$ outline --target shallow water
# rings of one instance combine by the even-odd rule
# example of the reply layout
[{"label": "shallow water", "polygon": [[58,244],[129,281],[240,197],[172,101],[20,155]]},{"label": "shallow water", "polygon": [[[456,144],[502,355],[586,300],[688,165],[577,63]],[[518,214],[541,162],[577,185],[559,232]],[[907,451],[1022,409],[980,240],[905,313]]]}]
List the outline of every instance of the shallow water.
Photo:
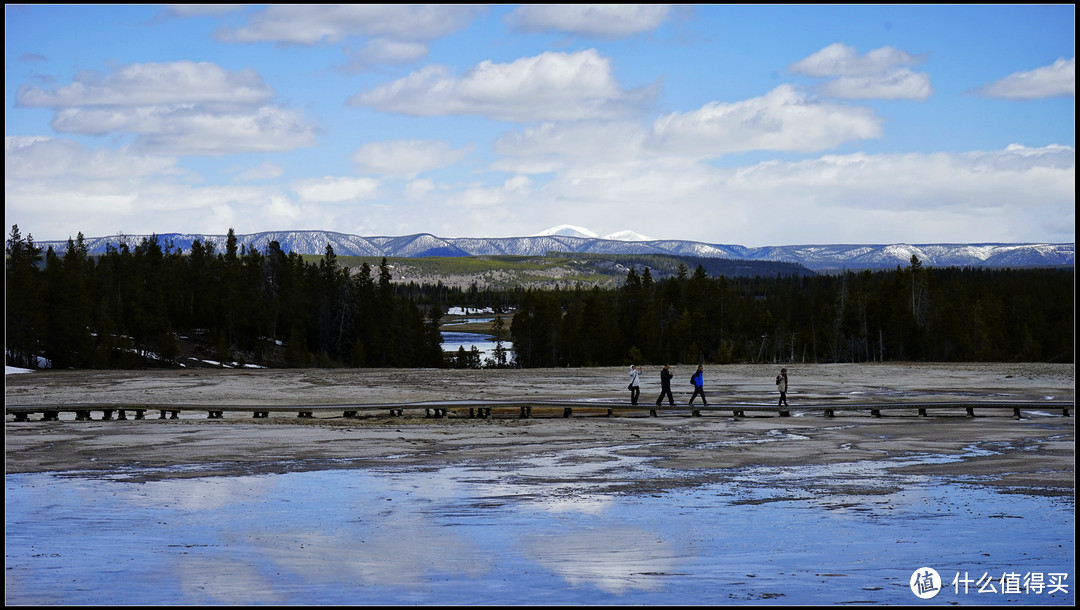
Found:
[{"label": "shallow water", "polygon": [[[467,332],[445,331],[440,334],[442,338],[441,349],[454,355],[461,348],[468,352],[474,347],[479,351],[481,359],[491,357],[498,344],[490,335]],[[514,354],[512,341],[503,341],[502,343],[508,358],[512,358]]]},{"label": "shallow water", "polygon": [[[10,604],[842,604],[1073,604],[1074,498],[1002,494],[978,485],[944,484],[934,477],[894,474],[885,467],[959,459],[931,455],[837,465],[699,472],[669,471],[652,466],[650,458],[623,455],[620,447],[555,452],[520,463],[423,469],[355,468],[244,477],[200,477],[135,483],[139,469],[90,478],[86,473],[6,475],[6,601]],[[1065,573],[1066,592],[1004,591],[1000,577],[1012,573],[1019,579]],[[944,582],[940,594],[925,603],[908,586],[912,574],[921,567],[935,567]],[[659,480],[666,484],[644,492],[640,484]],[[976,580],[993,578],[994,594]],[[971,455],[990,450],[972,446]]]}]

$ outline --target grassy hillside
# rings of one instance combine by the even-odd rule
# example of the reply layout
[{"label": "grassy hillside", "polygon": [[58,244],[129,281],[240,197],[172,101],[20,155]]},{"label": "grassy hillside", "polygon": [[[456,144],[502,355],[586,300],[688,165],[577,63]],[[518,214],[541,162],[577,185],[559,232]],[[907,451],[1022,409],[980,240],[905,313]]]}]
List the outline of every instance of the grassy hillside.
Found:
[{"label": "grassy hillside", "polygon": [[[571,288],[579,284],[588,286],[617,287],[622,285],[631,266],[641,274],[647,266],[653,278],[659,280],[676,275],[681,263],[691,274],[700,264],[708,275],[715,277],[798,275],[813,275],[812,271],[798,264],[763,261],[736,261],[724,259],[657,255],[604,255],[555,253],[545,256],[487,256],[408,258],[387,258],[395,283],[435,284],[439,282],[447,286],[467,288],[475,283],[478,288],[504,289],[517,287],[532,288]],[[378,257],[338,256],[338,263],[353,268],[359,268],[365,261],[375,275],[382,259]]]}]

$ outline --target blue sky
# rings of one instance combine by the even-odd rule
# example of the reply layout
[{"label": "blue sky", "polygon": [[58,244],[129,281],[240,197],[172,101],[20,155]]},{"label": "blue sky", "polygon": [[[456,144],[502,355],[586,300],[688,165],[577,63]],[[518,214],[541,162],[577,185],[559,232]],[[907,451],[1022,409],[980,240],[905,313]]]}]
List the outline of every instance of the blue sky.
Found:
[{"label": "blue sky", "polygon": [[845,243],[1075,242],[1075,6],[1006,6],[434,5],[140,5],[5,5],[5,221],[39,241],[124,234],[321,229],[368,236],[430,233],[444,237],[528,236],[565,224],[596,233],[752,246]]}]

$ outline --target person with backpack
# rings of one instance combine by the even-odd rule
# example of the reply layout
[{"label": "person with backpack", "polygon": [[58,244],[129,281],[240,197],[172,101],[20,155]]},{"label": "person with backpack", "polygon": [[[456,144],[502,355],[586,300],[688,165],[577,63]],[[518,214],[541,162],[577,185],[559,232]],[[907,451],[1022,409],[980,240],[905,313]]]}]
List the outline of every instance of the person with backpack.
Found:
[{"label": "person with backpack", "polygon": [[693,405],[694,398],[700,395],[704,406],[708,406],[703,387],[704,382],[703,365],[699,365],[697,370],[691,378],[691,383],[694,388],[694,390],[688,404]]}]

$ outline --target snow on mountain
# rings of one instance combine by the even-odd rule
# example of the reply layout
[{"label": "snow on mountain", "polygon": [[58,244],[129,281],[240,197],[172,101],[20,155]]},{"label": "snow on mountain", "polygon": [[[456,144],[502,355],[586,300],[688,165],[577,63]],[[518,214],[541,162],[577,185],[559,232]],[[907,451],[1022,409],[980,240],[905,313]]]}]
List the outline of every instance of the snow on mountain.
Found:
[{"label": "snow on mountain", "polygon": [[573,225],[563,224],[542,231],[533,235],[533,237],[539,237],[555,235],[572,237],[595,238],[600,236],[594,232],[583,227]]},{"label": "snow on mountain", "polygon": [[[816,271],[906,268],[913,254],[927,267],[1012,267],[1074,264],[1075,244],[896,244],[876,245],[856,244],[771,246],[752,248],[739,245],[717,244],[677,240],[652,240],[628,231],[600,238],[587,229],[563,224],[531,237],[491,238],[444,238],[428,234],[368,237],[323,231],[283,231],[236,235],[237,245],[266,252],[271,242],[277,242],[282,251],[289,253],[323,255],[329,245],[337,256],[394,257],[445,257],[489,255],[543,256],[551,252],[614,255],[653,254],[752,261],[771,261],[797,263]],[[156,235],[160,246],[188,252],[195,240],[213,244],[215,252],[224,252],[226,245],[226,235],[174,234]],[[132,250],[150,235],[123,235],[83,239],[89,254],[104,254],[110,246],[117,249],[122,243]],[[44,249],[50,247],[60,254],[66,250],[67,240],[35,243]],[[631,234],[641,239],[626,239]]]},{"label": "snow on mountain", "polygon": [[623,230],[603,236],[601,239],[609,240],[637,242],[654,241],[654,239],[640,234],[630,230]]}]

